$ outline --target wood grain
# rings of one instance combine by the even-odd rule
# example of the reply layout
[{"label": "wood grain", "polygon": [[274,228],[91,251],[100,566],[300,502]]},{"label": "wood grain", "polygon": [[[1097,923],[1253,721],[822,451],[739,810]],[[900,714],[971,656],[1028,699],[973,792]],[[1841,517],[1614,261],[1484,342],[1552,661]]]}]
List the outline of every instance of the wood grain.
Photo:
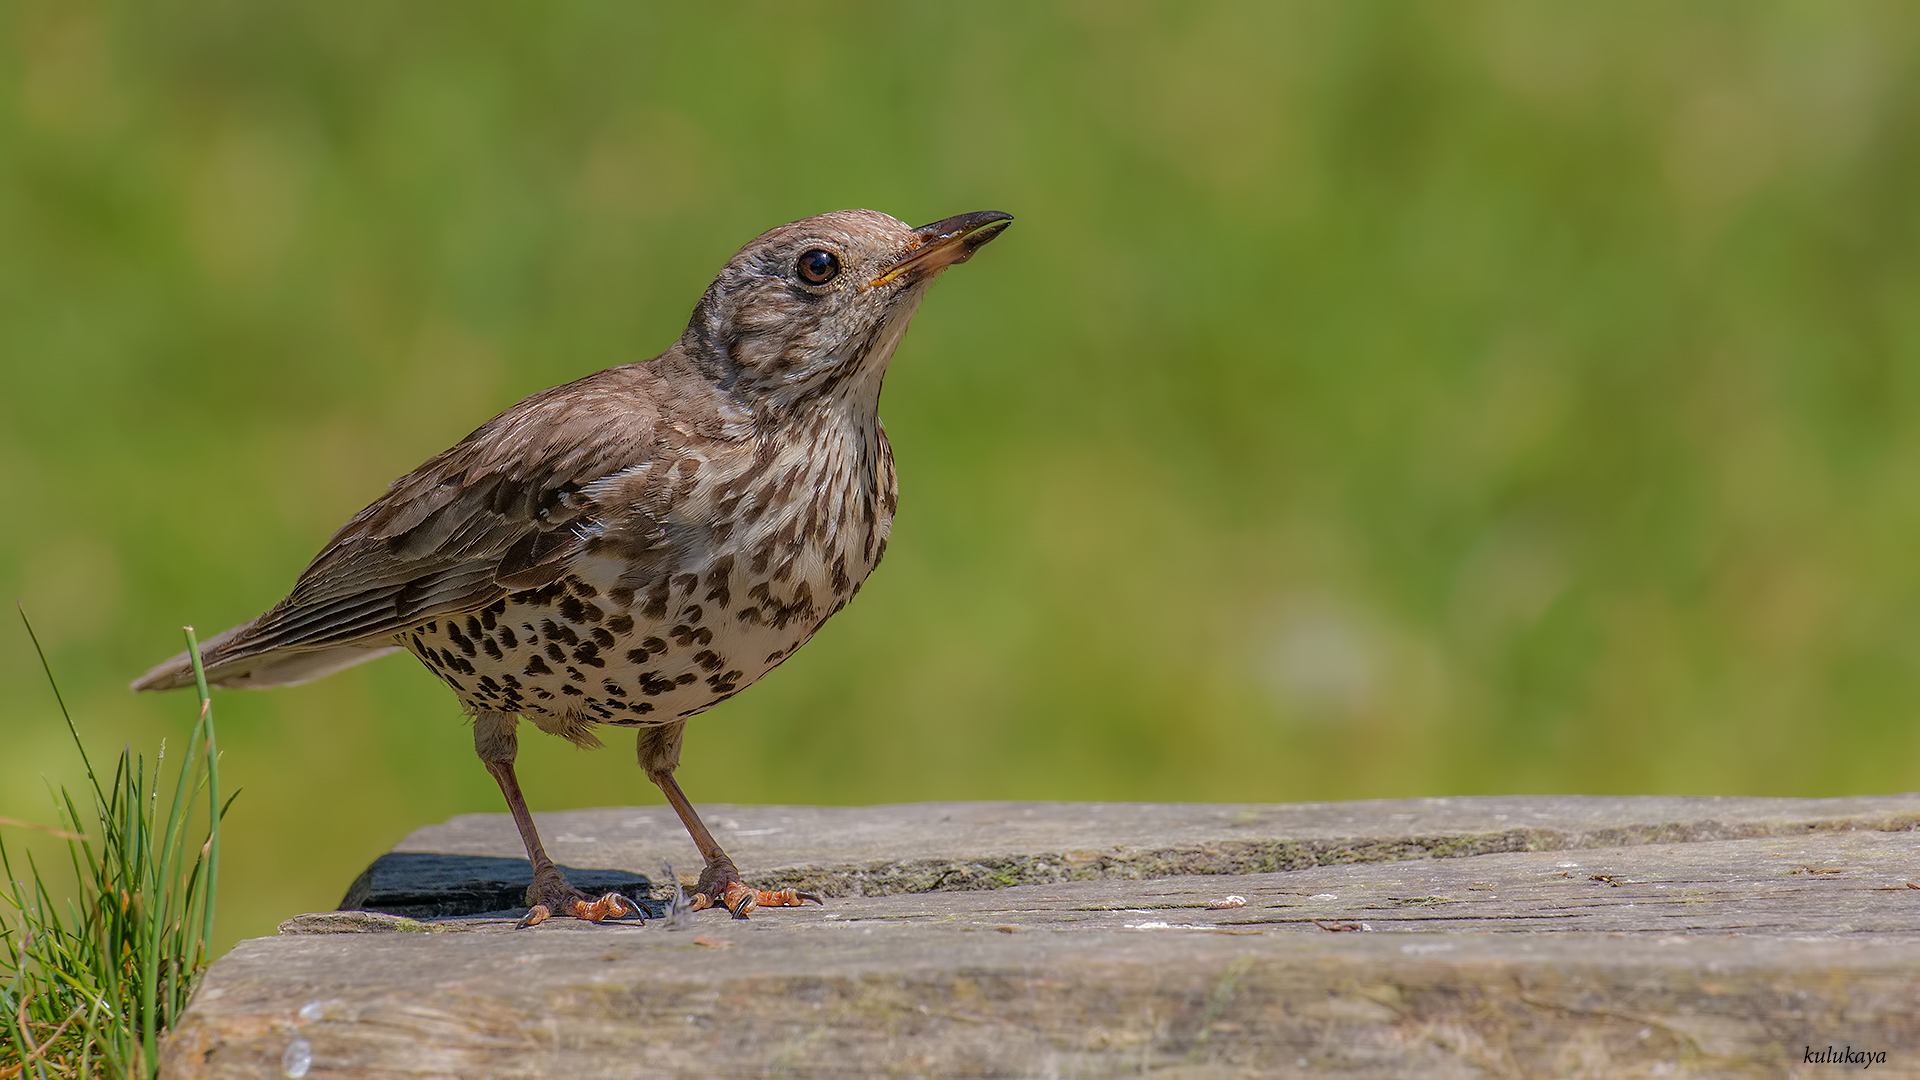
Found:
[{"label": "wood grain", "polygon": [[[279,936],[245,942],[215,966],[165,1054],[172,1076],[283,1075],[289,1049],[307,1048],[311,1076],[614,1076],[686,1074],[1100,1076],[1143,1071],[1173,1076],[1787,1076],[1829,1071],[1802,1059],[1827,1047],[1884,1054],[1868,1075],[1920,1076],[1920,885],[1914,795],[1841,800],[1477,799],[1258,807],[1046,804],[953,804],[860,808],[719,807],[731,851],[770,879],[839,885],[826,907],[758,912],[747,922],[703,912],[694,931],[563,921],[512,931],[513,912],[428,920],[362,913],[294,918]],[[634,874],[666,854],[694,870],[657,811],[625,809],[542,816],[566,863]],[[463,818],[416,833],[400,846],[499,865],[503,819]],[[1300,858],[1300,868],[1194,874],[1274,857]],[[459,892],[458,861],[440,863],[435,877]]]}]

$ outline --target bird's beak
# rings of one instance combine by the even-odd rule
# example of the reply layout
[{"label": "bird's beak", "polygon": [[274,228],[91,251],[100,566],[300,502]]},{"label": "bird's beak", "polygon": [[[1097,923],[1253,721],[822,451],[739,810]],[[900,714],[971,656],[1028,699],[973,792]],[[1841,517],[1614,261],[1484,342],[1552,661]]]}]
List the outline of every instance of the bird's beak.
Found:
[{"label": "bird's beak", "polygon": [[918,243],[907,255],[887,268],[869,284],[871,288],[883,285],[905,274],[914,273],[930,276],[949,266],[964,262],[1011,223],[1012,215],[997,211],[981,211],[951,217],[916,229],[913,234]]}]

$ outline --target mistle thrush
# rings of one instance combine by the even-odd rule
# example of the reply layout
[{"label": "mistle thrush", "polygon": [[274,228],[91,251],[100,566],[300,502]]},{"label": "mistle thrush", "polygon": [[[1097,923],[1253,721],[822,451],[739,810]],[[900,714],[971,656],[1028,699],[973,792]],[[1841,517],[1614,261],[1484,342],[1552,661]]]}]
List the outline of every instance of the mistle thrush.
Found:
[{"label": "mistle thrush", "polygon": [[[257,688],[298,684],[403,648],[413,653],[453,689],[473,717],[475,750],[502,790],[533,864],[535,897],[527,924],[560,913],[595,919],[632,910],[616,893],[592,902],[572,888],[545,853],[514,776],[519,719],[587,747],[601,724],[638,728],[638,762],[676,810],[706,862],[693,902],[742,914],[755,905],[799,904],[800,895],[750,890],[673,779],[687,719],[735,695],[790,656],[856,593],[883,556],[898,498],[893,458],[876,409],[890,358],[931,281],[1003,231],[1011,216],[993,211],[960,215],[915,229],[877,211],[853,210],[816,216],[768,231],[735,254],[702,296],[682,337],[658,357],[605,370],[527,398],[405,476],[342,527],[272,609],[205,642],[201,654],[212,685]],[[189,686],[193,678],[184,652],[134,682],[136,691]]]}]

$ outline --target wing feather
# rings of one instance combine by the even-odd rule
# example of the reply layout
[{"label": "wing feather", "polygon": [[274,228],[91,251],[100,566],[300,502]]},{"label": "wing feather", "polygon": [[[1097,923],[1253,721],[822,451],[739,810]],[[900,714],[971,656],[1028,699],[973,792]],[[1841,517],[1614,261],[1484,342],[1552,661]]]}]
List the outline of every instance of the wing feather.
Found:
[{"label": "wing feather", "polygon": [[[641,470],[661,457],[669,437],[686,434],[687,425],[661,423],[668,390],[656,363],[615,368],[533,395],[389,486],[387,491],[339,530],[301,575],[287,597],[262,616],[213,639],[202,648],[208,668],[241,685],[250,670],[288,662],[280,655],[301,650],[383,647],[395,635],[423,622],[483,608],[511,592],[543,586],[561,575],[604,512],[589,492],[595,482],[628,470]],[[150,672],[135,688],[178,686],[187,659],[183,653]],[[611,509],[641,534],[659,533],[658,522],[636,519],[631,505]],[[688,412],[688,402],[676,401],[676,416]]]}]

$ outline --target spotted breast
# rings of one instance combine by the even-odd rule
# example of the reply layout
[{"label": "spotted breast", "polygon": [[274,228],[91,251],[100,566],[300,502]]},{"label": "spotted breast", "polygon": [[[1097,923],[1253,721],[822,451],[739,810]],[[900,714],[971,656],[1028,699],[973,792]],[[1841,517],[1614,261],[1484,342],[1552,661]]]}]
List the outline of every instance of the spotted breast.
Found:
[{"label": "spotted breast", "polygon": [[467,709],[519,713],[544,730],[592,747],[595,725],[638,726],[671,723],[714,707],[780,664],[850,600],[884,555],[898,498],[892,452],[881,425],[827,401],[808,418],[733,444],[678,440],[647,467],[615,480],[660,509],[641,516],[656,546],[673,550],[669,558],[635,559],[623,554],[634,542],[600,525],[566,574],[539,588],[512,593],[471,614],[428,621],[396,637],[454,689]]}]

